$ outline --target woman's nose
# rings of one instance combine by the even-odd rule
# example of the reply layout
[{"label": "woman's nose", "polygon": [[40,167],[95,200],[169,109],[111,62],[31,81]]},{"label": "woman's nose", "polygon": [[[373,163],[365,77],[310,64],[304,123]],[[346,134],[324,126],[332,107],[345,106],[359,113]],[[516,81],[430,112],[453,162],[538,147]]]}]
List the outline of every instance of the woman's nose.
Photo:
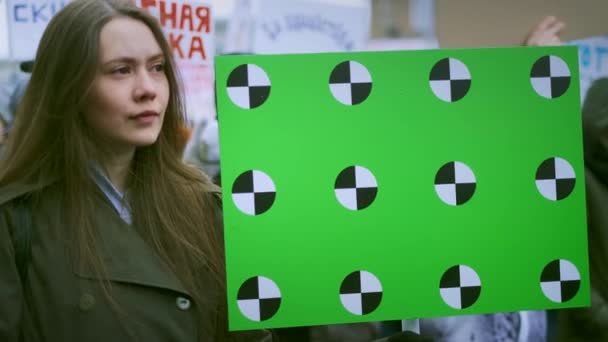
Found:
[{"label": "woman's nose", "polygon": [[156,86],[155,81],[150,73],[146,70],[147,71],[142,71],[137,74],[135,83],[134,92],[134,96],[137,101],[152,100],[156,97]]}]

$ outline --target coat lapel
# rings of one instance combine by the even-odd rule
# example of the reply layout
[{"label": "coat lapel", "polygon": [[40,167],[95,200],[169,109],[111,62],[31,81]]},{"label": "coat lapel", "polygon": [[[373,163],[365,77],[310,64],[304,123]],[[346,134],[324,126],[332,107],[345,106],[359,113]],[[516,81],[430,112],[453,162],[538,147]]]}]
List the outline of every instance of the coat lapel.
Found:
[{"label": "coat lapel", "polygon": [[[100,231],[101,245],[100,252],[105,263],[108,280],[166,289],[190,295],[175,275],[148,244],[144,241],[134,228],[128,225],[122,220],[109,202],[100,194],[95,198],[100,202],[96,214],[95,221],[100,223]],[[82,277],[93,279],[100,278],[89,266],[77,266],[76,273]]]}]

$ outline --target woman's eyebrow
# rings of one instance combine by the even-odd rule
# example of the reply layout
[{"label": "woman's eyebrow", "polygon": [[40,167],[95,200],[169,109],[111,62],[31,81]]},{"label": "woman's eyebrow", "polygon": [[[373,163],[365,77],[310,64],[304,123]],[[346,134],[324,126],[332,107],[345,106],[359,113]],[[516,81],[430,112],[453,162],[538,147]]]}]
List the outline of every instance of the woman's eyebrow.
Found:
[{"label": "woman's eyebrow", "polygon": [[156,54],[147,58],[148,61],[152,60],[163,59],[164,59],[164,55],[163,53],[159,53],[157,54]]},{"label": "woman's eyebrow", "polygon": [[[114,58],[102,63],[102,65],[106,65],[120,62],[130,64],[136,64],[138,60],[137,58],[129,57],[124,56],[126,57],[118,57]],[[164,59],[164,55],[163,53],[159,53],[148,57],[144,60],[149,61],[163,59]]]}]

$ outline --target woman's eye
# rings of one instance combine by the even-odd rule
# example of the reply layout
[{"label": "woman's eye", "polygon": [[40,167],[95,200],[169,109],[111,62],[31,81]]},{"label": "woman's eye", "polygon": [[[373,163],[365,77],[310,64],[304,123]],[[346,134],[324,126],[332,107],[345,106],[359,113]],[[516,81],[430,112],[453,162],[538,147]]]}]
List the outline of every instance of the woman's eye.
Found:
[{"label": "woman's eye", "polygon": [[122,74],[120,75],[128,74],[130,72],[130,68],[125,66],[126,67],[119,67],[112,70],[112,73],[115,74]]},{"label": "woman's eye", "polygon": [[164,70],[164,64],[162,63],[158,63],[153,66],[153,70],[157,72],[163,72]]}]

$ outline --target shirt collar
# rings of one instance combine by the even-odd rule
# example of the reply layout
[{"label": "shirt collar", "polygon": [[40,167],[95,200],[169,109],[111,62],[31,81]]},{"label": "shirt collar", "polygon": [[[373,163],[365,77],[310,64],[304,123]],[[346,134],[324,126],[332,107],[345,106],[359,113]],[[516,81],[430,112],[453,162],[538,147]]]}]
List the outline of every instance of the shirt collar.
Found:
[{"label": "shirt collar", "polygon": [[90,168],[93,179],[99,188],[111,203],[119,215],[127,224],[131,225],[132,223],[131,211],[125,198],[125,194],[121,192],[114,186],[98,163],[92,162]]}]

